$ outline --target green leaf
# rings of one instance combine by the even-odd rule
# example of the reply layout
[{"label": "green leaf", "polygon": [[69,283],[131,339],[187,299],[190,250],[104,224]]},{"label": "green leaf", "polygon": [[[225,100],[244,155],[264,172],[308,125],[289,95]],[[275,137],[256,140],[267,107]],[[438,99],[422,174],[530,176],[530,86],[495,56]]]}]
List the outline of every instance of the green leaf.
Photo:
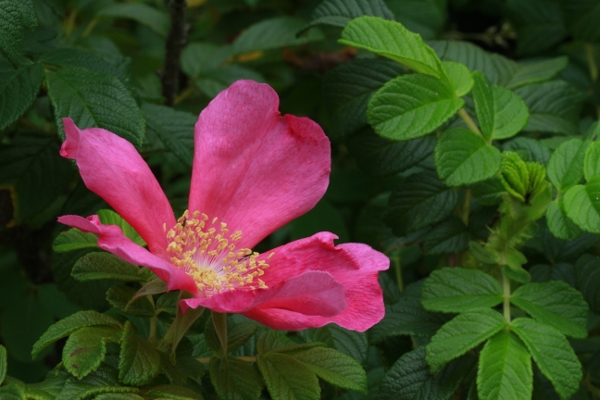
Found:
[{"label": "green leaf", "polygon": [[512,91],[496,85],[491,85],[489,81],[485,75],[478,71],[473,72],[474,85],[473,92],[473,98],[478,120],[482,133],[486,139],[507,139],[517,134],[527,123],[529,112],[523,100]]},{"label": "green leaf", "polygon": [[524,64],[520,64],[518,68],[505,85],[508,89],[514,89],[518,87],[530,84],[537,83],[549,80],[555,77],[560,72],[565,69],[568,64],[569,60],[567,56],[562,56],[543,61]]},{"label": "green leaf", "polygon": [[435,162],[438,174],[445,182],[449,186],[460,186],[467,185],[486,180],[490,178],[496,174],[500,168],[501,160],[501,156],[500,151],[496,148],[487,144],[485,140],[479,135],[469,130],[460,127],[456,127],[443,133],[438,140],[435,150]]},{"label": "green leaf", "polygon": [[289,223],[291,240],[297,240],[302,239],[323,231],[335,232],[341,242],[345,242],[349,241],[348,229],[344,220],[338,209],[325,200],[321,200],[315,207],[303,215]]},{"label": "green leaf", "polygon": [[171,385],[165,385],[153,386],[145,393],[152,398],[160,399],[179,400],[203,400],[203,396],[201,394],[194,391],[186,387],[175,385],[169,384]]},{"label": "green leaf", "polygon": [[443,184],[433,173],[421,173],[410,176],[397,187],[391,195],[384,217],[387,224],[393,227],[395,235],[402,236],[442,221],[452,212],[458,197],[457,192]]},{"label": "green leaf", "polygon": [[430,75],[444,81],[447,88],[446,90],[451,90],[450,82],[440,60],[432,49],[424,43],[420,35],[411,32],[398,22],[385,20],[377,17],[364,16],[352,20],[347,24],[342,32],[339,43],[365,49],[398,62],[417,72]]},{"label": "green leaf", "polygon": [[190,43],[183,49],[181,59],[181,67],[185,74],[192,78],[197,78],[204,73],[218,69],[225,63],[230,55],[231,50],[229,46],[221,46],[221,47],[208,43]]},{"label": "green leaf", "polygon": [[526,163],[514,152],[505,152],[503,155],[503,159],[501,165],[501,174],[500,179],[506,191],[510,194],[525,203],[525,198],[530,184],[529,173]]},{"label": "green leaf", "polygon": [[420,296],[404,296],[397,302],[390,307],[386,307],[385,315],[381,322],[371,328],[370,335],[370,340],[376,343],[392,336],[407,335],[419,337],[432,337],[449,318],[445,315],[426,311],[422,306]]},{"label": "green leaf", "polygon": [[368,345],[367,335],[362,332],[358,332],[344,329],[334,324],[329,324],[324,327],[304,330],[298,333],[310,344],[316,345],[322,343],[347,355],[358,361],[359,363],[363,364],[367,361]]},{"label": "green leaf", "polygon": [[356,360],[333,349],[319,347],[315,347],[294,355],[295,359],[301,362],[310,370],[322,379],[338,387],[356,391],[366,394],[367,388],[367,377],[365,371]]},{"label": "green leaf", "polygon": [[600,142],[592,142],[591,144],[587,141],[583,143],[590,145],[585,149],[585,156],[582,168],[586,180],[590,180],[595,176],[600,175]]},{"label": "green leaf", "polygon": [[587,150],[590,145],[590,141],[585,141],[578,139],[573,139],[561,144],[554,152],[549,160],[547,173],[550,181],[561,193],[565,193],[568,189],[577,184],[581,181],[584,175],[583,166],[584,168],[584,154],[587,161]]},{"label": "green leaf", "polygon": [[553,327],[564,334],[576,338],[583,338],[587,337],[586,325],[588,320],[588,306],[580,292],[564,282],[556,281],[541,283],[530,283],[520,287],[512,293],[510,301],[540,322]]},{"label": "green leaf", "polygon": [[214,357],[210,359],[210,377],[220,399],[229,400],[243,399],[248,400],[259,399],[263,386],[262,380],[258,372],[254,366],[249,363],[236,358],[227,356],[229,357],[221,359]]},{"label": "green leaf", "polygon": [[297,360],[292,356],[285,354],[273,352],[269,352],[257,355],[257,363],[261,373],[265,380],[269,393],[274,400],[286,400],[290,399],[301,400],[312,400],[320,398],[321,391],[317,377],[305,364]]},{"label": "green leaf", "polygon": [[499,177],[495,176],[489,179],[478,183],[472,186],[472,190],[473,196],[477,201],[483,205],[489,206],[499,204],[502,200],[502,196],[506,191]]},{"label": "green leaf", "polygon": [[100,210],[96,213],[100,219],[101,223],[105,225],[115,225],[119,227],[122,231],[125,236],[130,239],[135,243],[141,246],[146,246],[145,242],[128,222],[123,219],[120,215],[113,211],[108,209]]},{"label": "green leaf", "polygon": [[119,368],[119,380],[125,384],[132,385],[140,385],[148,382],[159,373],[160,359],[160,354],[154,345],[139,337],[134,330],[130,321],[126,321],[120,341]]},{"label": "green leaf", "polygon": [[84,327],[72,333],[67,340],[63,349],[62,358],[63,365],[68,372],[80,379],[86,376],[98,368],[106,355],[106,342],[115,340],[110,338],[118,332],[120,328],[105,326],[95,326],[93,327]]},{"label": "green leaf", "polygon": [[243,79],[253,80],[259,82],[265,82],[266,80],[262,75],[254,70],[235,64],[228,64],[217,69],[205,72],[199,76],[195,83],[196,87],[207,96],[211,98],[216,97],[219,93],[227,88],[233,83],[238,80]]},{"label": "green leaf", "polygon": [[109,253],[97,252],[92,252],[80,258],[73,267],[71,274],[74,278],[80,281],[96,280],[101,279],[111,279],[126,282],[145,282],[148,274],[142,274],[143,270],[136,266],[130,264]]},{"label": "green leaf", "polygon": [[43,77],[43,69],[39,63],[33,63],[19,68],[13,72],[0,83],[0,130],[2,130],[17,120],[30,107],[37,96]]},{"label": "green leaf", "polygon": [[[3,21],[0,25],[0,52],[10,60],[14,64],[18,64],[22,58],[21,54],[21,44],[23,37],[23,31],[25,27],[33,27],[30,21],[24,20],[23,16],[21,12],[25,3],[21,6],[18,1],[10,0],[0,0],[0,21]],[[31,6],[29,0],[26,5]]]},{"label": "green leaf", "polygon": [[493,310],[483,308],[477,310],[466,312],[459,315],[447,323],[432,337],[431,341],[426,347],[426,359],[433,373],[439,371],[444,364],[464,354],[469,350],[475,347],[498,332],[508,324],[499,312]]},{"label": "green leaf", "polygon": [[527,318],[517,318],[510,325],[511,330],[519,336],[528,349],[534,360],[542,372],[553,384],[556,390],[562,398],[568,398],[579,389],[579,382],[583,377],[581,365],[569,343],[562,333],[537,321]]},{"label": "green leaf", "polygon": [[506,151],[511,151],[515,152],[525,161],[532,161],[537,162],[543,165],[547,165],[551,156],[550,150],[542,142],[532,138],[524,137],[517,137],[503,143],[503,149]]},{"label": "green leaf", "polygon": [[523,284],[531,282],[531,276],[528,271],[519,266],[516,268],[513,266],[507,264],[502,267],[502,273],[508,278],[512,280]]},{"label": "green leaf", "polygon": [[367,15],[372,16],[379,17],[390,20],[394,20],[394,15],[382,0],[326,0],[317,6],[312,15],[310,23],[301,30],[302,32],[315,26],[322,25],[336,26],[342,28],[352,19]]},{"label": "green leaf", "polygon": [[84,327],[101,326],[105,326],[117,328],[121,328],[121,324],[119,322],[108,316],[94,311],[80,311],[57,322],[48,329],[33,346],[32,353],[33,358],[37,357],[41,350],[52,343]]},{"label": "green leaf", "polygon": [[469,93],[473,87],[474,81],[468,68],[462,64],[450,61],[445,61],[441,64],[443,64],[450,81],[454,89],[455,94],[457,97],[461,97]]},{"label": "green leaf", "polygon": [[567,216],[564,206],[564,198],[561,198],[557,201],[551,203],[546,212],[546,222],[551,233],[558,238],[566,240],[571,240],[577,238],[582,233],[578,226],[573,223]]},{"label": "green leaf", "polygon": [[312,30],[303,36],[296,37],[296,32],[300,31],[306,23],[303,19],[289,16],[281,16],[263,20],[251,26],[238,37],[233,44],[232,53],[236,54],[267,50],[291,46],[295,46],[315,41],[319,41],[323,39],[323,35],[317,30]]},{"label": "green leaf", "polygon": [[570,0],[572,1],[562,3],[563,7],[564,17],[569,33],[573,35],[574,39],[587,42],[598,42],[600,39],[600,30],[596,24],[597,19],[600,15],[600,3],[596,0]]},{"label": "green leaf", "polygon": [[436,141],[434,135],[429,135],[419,138],[407,141],[396,141],[384,138],[378,135],[369,127],[365,128],[348,138],[346,144],[350,153],[355,157],[359,167],[374,176],[387,176],[402,172],[416,165],[432,154],[434,147]]},{"label": "green leaf", "polygon": [[60,134],[64,137],[62,118],[71,117],[79,128],[100,127],[119,135],[138,146],[143,142],[145,126],[141,112],[132,96],[120,80],[113,76],[99,73],[79,67],[67,66],[55,72],[46,70],[46,80],[48,88],[48,94],[53,105],[57,124]]},{"label": "green leaf", "polygon": [[105,17],[112,18],[123,18],[135,20],[153,30],[165,38],[169,30],[170,22],[167,14],[161,12],[156,9],[145,4],[135,3],[130,3],[128,4],[114,4],[103,7],[96,15],[97,18]]},{"label": "green leaf", "polygon": [[477,377],[477,385],[479,398],[483,400],[511,399],[518,400],[531,400],[533,385],[533,375],[530,355],[524,345],[515,335],[508,331],[502,330],[492,337],[485,345],[480,355],[480,360]]},{"label": "green leaf", "polygon": [[2,345],[0,345],[0,385],[3,383],[6,377],[7,369],[7,353],[6,348]]},{"label": "green leaf", "polygon": [[369,123],[380,136],[396,140],[408,140],[427,135],[438,128],[458,111],[464,104],[464,100],[454,97],[454,90],[438,79],[431,76],[419,74],[409,74],[392,79],[374,94],[368,104],[367,117]]},{"label": "green leaf", "polygon": [[248,321],[237,323],[236,324],[228,328],[227,333],[228,351],[231,352],[242,346],[256,333],[258,329],[258,325],[256,323]]},{"label": "green leaf", "polygon": [[577,281],[577,287],[583,295],[591,310],[596,314],[600,314],[600,292],[598,289],[600,286],[600,260],[596,257],[589,255],[583,255],[577,262],[575,266]]},{"label": "green leaf", "polygon": [[53,251],[60,253],[74,251],[72,250],[87,249],[87,248],[94,249],[99,249],[98,244],[97,246],[98,237],[91,233],[85,233],[76,228],[72,228],[67,231],[60,233],[53,242]]},{"label": "green leaf", "polygon": [[105,364],[101,364],[98,369],[80,380],[74,377],[69,378],[55,400],[82,400],[90,398],[96,394],[107,393],[137,393],[139,389],[132,387],[122,386],[118,381],[116,369],[112,368]]},{"label": "green leaf", "polygon": [[16,200],[16,210],[17,222],[29,219],[48,208],[58,197],[66,191],[73,175],[73,169],[68,161],[59,156],[59,145],[52,136],[46,134],[18,133],[9,145],[0,145],[0,186],[14,188],[14,196]]},{"label": "green leaf", "polygon": [[401,356],[387,372],[380,388],[380,400],[435,400],[450,399],[462,382],[473,368],[477,359],[469,354],[452,361],[436,374],[432,374],[425,360],[425,347],[421,346]]},{"label": "green leaf", "polygon": [[424,309],[431,311],[457,313],[475,310],[479,308],[487,308],[496,306],[503,301],[503,292],[499,283],[489,275],[480,271],[457,267],[453,268],[445,268],[433,272],[425,281],[422,291],[422,302]]},{"label": "green leaf", "polygon": [[423,243],[423,249],[426,255],[434,255],[459,253],[469,248],[469,232],[463,222],[458,217],[451,217],[435,227],[427,234]]},{"label": "green leaf", "polygon": [[112,286],[107,292],[107,301],[114,307],[128,314],[143,317],[150,318],[155,315],[155,309],[153,305],[147,297],[136,297],[137,289],[123,285],[118,285],[116,286]]},{"label": "green leaf", "polygon": [[569,189],[564,196],[564,204],[567,215],[578,227],[587,232],[594,233],[600,233],[600,176],[596,176],[589,181],[586,185],[577,185]]},{"label": "green leaf", "polygon": [[355,132],[367,124],[366,113],[369,100],[373,94],[388,81],[406,72],[402,66],[392,60],[382,59],[357,59],[342,64],[329,72],[325,75],[323,89],[324,103],[331,113],[331,136],[336,137],[341,137]]},{"label": "green leaf", "polygon": [[582,104],[585,99],[585,95],[564,81],[557,80],[543,83],[529,85],[516,89],[515,93],[522,98],[529,109],[530,115],[527,124],[524,129],[525,131],[554,133],[568,135],[574,135],[579,133],[577,125]]}]

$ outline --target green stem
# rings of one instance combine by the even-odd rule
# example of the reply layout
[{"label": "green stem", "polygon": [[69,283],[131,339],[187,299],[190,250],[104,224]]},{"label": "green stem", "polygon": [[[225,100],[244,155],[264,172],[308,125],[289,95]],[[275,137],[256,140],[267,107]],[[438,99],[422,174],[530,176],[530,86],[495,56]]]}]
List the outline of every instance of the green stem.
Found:
[{"label": "green stem", "polygon": [[469,129],[483,137],[482,133],[481,132],[472,119],[468,114],[464,108],[462,108],[458,111],[460,116],[469,128]]},{"label": "green stem", "polygon": [[465,192],[461,216],[462,220],[466,227],[469,223],[470,210],[471,200],[471,189],[467,188]]},{"label": "green stem", "polygon": [[510,284],[510,280],[503,272],[502,275],[503,297],[504,297],[503,306],[503,313],[506,320],[509,325],[511,321],[510,304],[511,291]]},{"label": "green stem", "polygon": [[156,338],[157,326],[157,321],[158,313],[154,313],[156,314],[154,316],[150,318],[150,329],[149,338],[147,338],[151,341],[155,339]]},{"label": "green stem", "polygon": [[86,28],[82,34],[83,39],[84,38],[88,36],[92,31],[98,22],[99,20],[96,18],[95,18],[90,21],[90,22],[86,27]]},{"label": "green stem", "polygon": [[393,256],[392,255],[391,259],[393,263],[397,282],[397,285],[400,292],[403,292],[404,287],[402,275],[401,260],[401,254],[397,254]]},{"label": "green stem", "polygon": [[587,42],[584,46],[587,60],[589,68],[590,74],[591,79],[594,84],[597,81],[598,77],[598,70],[594,54],[594,49],[592,45],[588,43]]}]

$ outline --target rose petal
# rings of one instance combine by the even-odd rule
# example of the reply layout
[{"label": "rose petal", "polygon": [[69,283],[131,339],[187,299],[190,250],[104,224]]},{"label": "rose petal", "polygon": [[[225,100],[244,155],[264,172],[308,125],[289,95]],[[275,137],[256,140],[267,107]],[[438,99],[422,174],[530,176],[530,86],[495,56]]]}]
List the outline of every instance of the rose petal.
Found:
[{"label": "rose petal", "polygon": [[74,227],[86,232],[92,233],[98,235],[98,247],[111,253],[123,260],[132,264],[148,267],[153,272],[162,280],[167,283],[168,290],[186,290],[194,294],[198,291],[196,284],[192,277],[170,263],[151,253],[143,247],[136,244],[124,235],[120,228],[115,225],[102,225],[97,214],[86,218],[73,215],[67,215],[58,218],[58,221],[66,225]]},{"label": "rose petal", "polygon": [[189,206],[190,211],[199,211],[228,224],[231,231],[241,230],[244,234],[238,245],[251,248],[266,236],[293,219],[305,213],[313,207],[323,195],[328,185],[331,158],[329,141],[319,126],[308,118],[299,118],[288,115],[281,117],[278,110],[279,100],[274,90],[267,85],[249,81],[238,81],[217,96],[201,114],[195,128],[195,152]]},{"label": "rose petal", "polygon": [[[366,245],[353,243],[335,246],[333,242],[337,237],[329,232],[322,232],[308,238],[296,241],[273,250],[274,256],[266,261],[270,266],[261,277],[269,287],[284,281],[291,275],[313,270],[326,271],[344,286],[347,307],[345,311],[333,317],[309,316],[278,308],[268,308],[260,306],[249,311],[243,315],[278,329],[292,330],[323,326],[332,322],[349,329],[360,331],[364,331],[380,321],[384,315],[384,307],[382,291],[378,281],[378,271],[385,270],[390,266],[388,257]],[[270,251],[261,257],[266,258]]]},{"label": "rose petal", "polygon": [[82,178],[88,189],[99,195],[138,232],[148,245],[151,252],[159,256],[165,257],[167,244],[166,234],[162,227],[164,223],[169,230],[176,224],[172,209],[162,189],[146,163],[130,142],[104,129],[96,128],[79,129],[70,118],[64,118],[63,122],[67,139],[61,147],[60,156],[76,160]]},{"label": "rose petal", "polygon": [[[339,314],[345,310],[344,289],[329,273],[317,271],[308,271],[269,288],[253,290],[233,290],[225,292],[206,298],[196,298],[186,299],[182,301],[183,308],[195,308],[199,306],[205,307],[217,312],[228,313],[242,313],[256,307],[279,308],[287,309],[302,314],[325,317],[332,317]],[[268,321],[262,322],[267,326],[271,326]]]}]

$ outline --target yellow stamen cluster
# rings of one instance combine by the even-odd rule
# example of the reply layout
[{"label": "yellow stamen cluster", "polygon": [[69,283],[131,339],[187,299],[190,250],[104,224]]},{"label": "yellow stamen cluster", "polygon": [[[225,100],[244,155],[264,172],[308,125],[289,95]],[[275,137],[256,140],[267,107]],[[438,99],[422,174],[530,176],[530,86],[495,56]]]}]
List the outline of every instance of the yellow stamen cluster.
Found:
[{"label": "yellow stamen cluster", "polygon": [[[228,290],[243,288],[253,290],[267,287],[263,280],[259,278],[269,266],[264,260],[258,258],[259,254],[246,248],[236,249],[235,242],[241,239],[243,233],[239,231],[230,234],[226,223],[218,222],[218,218],[211,219],[206,215],[195,211],[190,219],[187,209],[175,226],[166,233],[168,241],[167,252],[172,263],[193,277],[201,293],[208,296]],[[167,226],[162,226],[165,231]],[[274,254],[270,253],[269,258]]]}]

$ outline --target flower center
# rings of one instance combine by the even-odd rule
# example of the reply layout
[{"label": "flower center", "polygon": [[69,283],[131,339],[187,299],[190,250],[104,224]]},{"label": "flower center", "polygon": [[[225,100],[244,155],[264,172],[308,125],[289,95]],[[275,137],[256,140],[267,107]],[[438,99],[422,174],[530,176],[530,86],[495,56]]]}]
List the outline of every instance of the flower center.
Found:
[{"label": "flower center", "polygon": [[[226,223],[218,222],[218,218],[209,219],[207,215],[194,211],[191,220],[187,209],[174,227],[167,232],[168,245],[167,250],[171,262],[194,278],[199,290],[207,297],[224,291],[244,288],[245,289],[267,288],[266,284],[259,278],[269,266],[264,260],[258,258],[259,254],[247,248],[236,249],[235,242],[241,239],[243,233],[239,231],[229,234]],[[272,257],[275,253],[271,253],[268,258]],[[162,228],[166,231],[166,225]]]}]

